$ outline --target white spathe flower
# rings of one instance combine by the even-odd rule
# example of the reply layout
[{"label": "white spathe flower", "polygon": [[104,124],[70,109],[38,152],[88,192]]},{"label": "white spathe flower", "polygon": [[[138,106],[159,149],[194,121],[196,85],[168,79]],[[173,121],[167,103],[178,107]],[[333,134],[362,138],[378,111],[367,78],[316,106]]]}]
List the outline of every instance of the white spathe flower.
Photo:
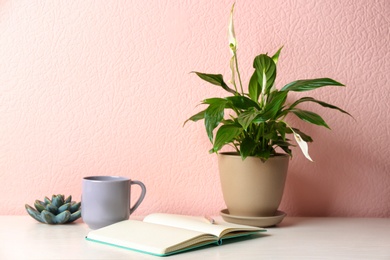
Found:
[{"label": "white spathe flower", "polygon": [[228,81],[232,84],[235,85],[235,58],[233,55],[230,61],[230,67],[232,74],[231,79]]},{"label": "white spathe flower", "polygon": [[228,34],[229,46],[233,55],[236,49],[237,43],[234,28],[233,21],[233,17],[234,5],[233,3],[233,7],[232,5],[230,16],[228,30]]},{"label": "white spathe flower", "polygon": [[310,156],[308,152],[308,146],[307,142],[304,141],[299,134],[295,132],[291,129],[293,132],[295,139],[303,153],[305,157],[309,160],[313,162],[313,161]]}]

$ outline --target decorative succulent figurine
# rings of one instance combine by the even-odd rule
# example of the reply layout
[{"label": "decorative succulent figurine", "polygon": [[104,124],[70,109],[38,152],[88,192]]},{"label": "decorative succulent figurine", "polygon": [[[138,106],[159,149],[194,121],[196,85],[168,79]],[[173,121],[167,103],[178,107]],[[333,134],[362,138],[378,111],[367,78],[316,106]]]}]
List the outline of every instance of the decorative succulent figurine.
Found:
[{"label": "decorative succulent figurine", "polygon": [[36,200],[34,204],[35,209],[27,204],[26,203],[25,207],[29,215],[39,222],[49,224],[59,224],[70,223],[81,217],[81,212],[80,205],[81,207],[81,202],[72,201],[72,197],[70,196],[65,199],[65,195],[53,195],[51,200],[47,197],[44,198],[44,201]]}]

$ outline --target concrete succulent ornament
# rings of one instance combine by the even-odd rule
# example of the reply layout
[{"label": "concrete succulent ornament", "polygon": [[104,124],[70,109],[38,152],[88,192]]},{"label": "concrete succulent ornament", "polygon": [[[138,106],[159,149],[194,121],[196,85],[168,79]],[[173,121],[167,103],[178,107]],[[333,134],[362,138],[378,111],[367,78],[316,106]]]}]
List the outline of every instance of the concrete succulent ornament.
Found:
[{"label": "concrete succulent ornament", "polygon": [[70,196],[65,199],[64,195],[59,194],[57,195],[53,195],[51,200],[47,197],[44,198],[44,201],[36,200],[34,204],[35,209],[29,205],[25,203],[25,207],[29,215],[36,220],[42,223],[51,224],[61,224],[70,223],[81,217],[81,202],[72,201],[72,196]]}]

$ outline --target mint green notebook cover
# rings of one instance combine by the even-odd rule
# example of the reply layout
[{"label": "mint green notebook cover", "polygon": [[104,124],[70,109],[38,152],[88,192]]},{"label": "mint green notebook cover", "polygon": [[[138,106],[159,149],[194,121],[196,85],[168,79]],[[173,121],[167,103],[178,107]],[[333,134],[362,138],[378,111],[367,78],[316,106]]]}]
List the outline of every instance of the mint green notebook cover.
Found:
[{"label": "mint green notebook cover", "polygon": [[214,241],[209,241],[204,243],[198,244],[194,246],[188,247],[183,248],[175,251],[169,252],[165,254],[157,254],[150,252],[140,250],[136,249],[109,243],[97,240],[91,239],[87,237],[85,239],[89,241],[96,242],[102,244],[116,247],[137,252],[156,256],[163,257],[181,253],[205,247],[208,245],[222,245],[222,241],[229,239],[247,237],[251,236],[251,235],[266,231],[265,229],[263,230],[255,231],[237,235],[228,236],[218,240]]}]

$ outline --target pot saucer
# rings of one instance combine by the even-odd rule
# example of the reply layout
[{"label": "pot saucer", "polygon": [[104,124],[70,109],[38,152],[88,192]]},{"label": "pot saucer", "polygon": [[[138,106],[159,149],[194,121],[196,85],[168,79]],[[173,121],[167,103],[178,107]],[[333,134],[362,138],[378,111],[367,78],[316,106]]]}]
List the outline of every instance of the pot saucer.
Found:
[{"label": "pot saucer", "polygon": [[245,225],[261,227],[267,227],[274,226],[280,223],[286,215],[286,213],[282,211],[277,211],[274,216],[266,217],[258,217],[238,216],[229,214],[229,213],[228,209],[222,209],[220,213],[223,219],[228,222]]}]

